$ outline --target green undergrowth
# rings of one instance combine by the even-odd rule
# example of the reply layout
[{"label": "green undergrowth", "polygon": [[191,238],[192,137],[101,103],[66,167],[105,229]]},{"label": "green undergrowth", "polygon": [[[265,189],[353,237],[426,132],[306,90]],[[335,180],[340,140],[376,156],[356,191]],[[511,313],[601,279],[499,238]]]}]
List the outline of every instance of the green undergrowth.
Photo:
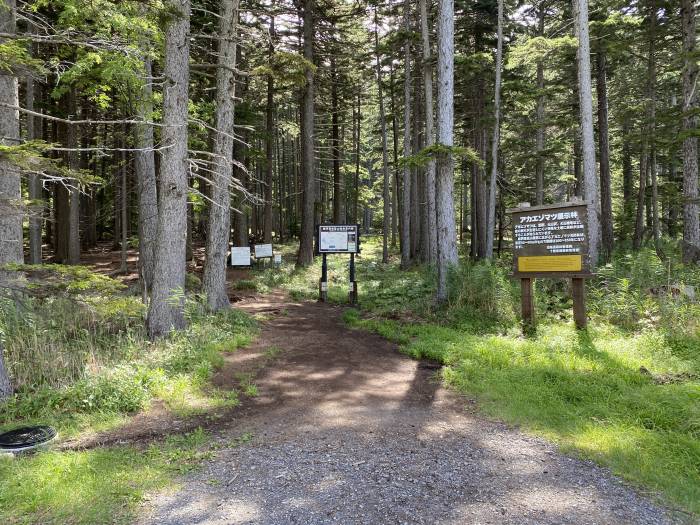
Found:
[{"label": "green undergrowth", "polygon": [[55,424],[64,437],[84,429],[101,429],[117,423],[125,416],[146,408],[154,398],[163,400],[168,407],[184,415],[218,406],[237,403],[236,393],[219,391],[209,386],[208,379],[223,362],[222,353],[234,351],[249,342],[256,333],[256,323],[241,311],[230,310],[213,315],[193,296],[188,295],[186,302],[187,329],[174,334],[169,338],[152,342],[148,340],[144,327],[145,308],[138,297],[133,295],[118,281],[92,271],[88,268],[53,265],[10,267],[17,276],[15,297],[0,299],[0,330],[5,350],[5,360],[17,393],[0,406],[0,429],[35,422]]},{"label": "green undergrowth", "polygon": [[[48,265],[39,267],[17,267],[22,292],[0,301],[0,327],[7,364],[17,393],[0,405],[0,431],[30,424],[50,424],[58,430],[58,441],[119,427],[132,415],[147,409],[157,399],[180,418],[196,415],[216,417],[216,409],[237,406],[240,397],[258,395],[252,382],[232,390],[216,389],[209,379],[223,365],[225,352],[233,352],[252,341],[257,332],[257,323],[245,313],[234,309],[215,314],[208,313],[197,296],[186,296],[187,328],[166,339],[149,342],[144,329],[144,308],[138,297],[132,296],[119,282],[92,272],[88,268]],[[12,458],[0,457],[0,524],[73,524],[126,523],[146,493],[171,484],[177,475],[208,458],[205,435],[200,431],[152,444],[146,451],[131,447],[100,447],[86,451],[48,450]]]},{"label": "green undergrowth", "polygon": [[[17,393],[0,408],[0,429],[36,422],[56,425],[64,438],[85,429],[102,429],[119,423],[125,416],[147,408],[154,399],[163,400],[168,408],[184,416],[191,415],[219,407],[236,405],[238,401],[238,392],[219,390],[210,385],[209,378],[223,363],[222,353],[234,351],[251,340],[256,330],[254,321],[239,311],[231,310],[214,315],[206,314],[197,303],[191,303],[188,309],[189,327],[170,338],[153,342],[148,341],[141,327],[134,327],[101,339],[97,345],[88,334],[82,342],[90,351],[78,357],[69,353],[76,350],[76,344],[60,348],[59,355],[72,355],[76,360],[83,359],[84,366],[78,375],[74,370],[56,371],[41,384],[22,383]],[[17,332],[11,331],[6,335],[11,351],[7,354],[21,360],[23,355],[16,353],[18,346],[25,350],[28,345],[17,345],[13,338],[18,337]],[[30,373],[32,366],[42,370],[43,362],[34,365],[25,361],[22,366]]]},{"label": "green undergrowth", "polygon": [[[202,462],[213,458],[217,452],[206,433],[199,428],[191,433],[173,436],[161,442],[155,442],[144,450],[128,446],[119,446],[67,452],[49,451],[14,459],[0,457],[0,523],[11,525],[83,525],[132,523],[135,515],[148,494],[175,484],[179,476],[199,467]],[[250,440],[249,434],[244,434],[232,447]]]}]

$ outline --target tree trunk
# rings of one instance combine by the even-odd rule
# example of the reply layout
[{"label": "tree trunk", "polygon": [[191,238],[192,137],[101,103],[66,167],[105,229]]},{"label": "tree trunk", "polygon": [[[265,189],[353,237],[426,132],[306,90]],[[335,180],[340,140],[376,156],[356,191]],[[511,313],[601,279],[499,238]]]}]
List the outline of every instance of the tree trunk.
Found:
[{"label": "tree trunk", "polygon": [[184,294],[186,270],[186,250],[188,171],[187,166],[188,144],[187,122],[188,116],[189,48],[190,0],[169,0],[164,4],[172,14],[165,31],[165,51],[162,142],[164,146],[160,167],[158,225],[155,254],[156,258],[152,294],[147,321],[149,334],[153,338],[167,335],[174,329],[183,329],[186,323],[184,315]]},{"label": "tree trunk", "polygon": [[660,241],[660,230],[658,206],[658,183],[656,153],[656,58],[655,50],[656,46],[657,11],[656,1],[652,0],[650,8],[650,22],[649,45],[647,90],[648,94],[648,123],[649,129],[647,134],[649,147],[648,152],[648,167],[651,183],[651,207],[650,205],[652,235],[656,252],[659,257],[663,259]]},{"label": "tree trunk", "polygon": [[[410,266],[411,258],[411,168],[405,163],[403,170],[403,196],[401,222],[401,266],[404,270]],[[411,57],[410,41],[407,37],[404,46],[404,128],[403,141],[404,157],[409,157],[411,152]],[[410,34],[410,18],[411,4],[410,0],[404,0],[404,30]]]},{"label": "tree trunk", "polygon": [[377,8],[375,7],[374,17],[375,27],[375,44],[376,66],[380,120],[382,148],[383,199],[383,226],[382,245],[383,249],[382,254],[382,262],[386,264],[389,260],[388,244],[391,224],[391,201],[390,187],[391,181],[389,173],[388,160],[387,133],[385,110],[383,97],[381,63],[379,51],[378,24]]},{"label": "tree trunk", "polygon": [[[125,275],[128,271],[127,257],[128,245],[128,230],[127,226],[128,222],[128,197],[127,182],[128,170],[127,151],[122,151],[120,157],[121,157],[120,168],[121,197],[120,206],[120,221],[122,225],[121,231],[120,250],[120,272]],[[126,125],[120,141],[122,149],[126,149],[127,145],[126,138]]]},{"label": "tree trunk", "polygon": [[357,102],[357,130],[356,139],[355,162],[354,187],[353,216],[355,223],[360,224],[358,208],[359,200],[359,183],[360,175],[361,153],[361,123],[362,119],[361,108],[361,93],[358,93]]},{"label": "tree trunk", "polygon": [[[536,204],[540,205],[544,204],[544,183],[545,161],[544,155],[545,141],[545,111],[546,97],[545,93],[544,64],[542,59],[537,60],[537,88],[538,94],[536,114],[537,125],[536,140]],[[545,8],[542,1],[538,11],[538,36],[544,37]]]},{"label": "tree trunk", "polygon": [[335,57],[331,55],[331,92],[332,114],[332,153],[333,175],[333,221],[336,225],[342,223],[342,190],[340,168],[340,144],[339,111],[338,78],[336,67]]},{"label": "tree trunk", "polygon": [[[68,264],[75,265],[80,263],[80,199],[81,195],[79,187],[78,181],[73,180],[68,191],[69,197],[68,222]],[[79,144],[78,130],[77,126],[67,125],[68,136],[68,148],[77,148]],[[69,118],[74,118],[77,114],[77,97],[75,88],[71,88],[69,92]],[[79,154],[77,150],[68,152],[68,168],[72,170],[79,170]],[[121,229],[125,229],[124,223]]]},{"label": "tree trunk", "polygon": [[700,262],[700,203],[698,193],[698,140],[696,136],[691,136],[692,132],[696,131],[698,126],[698,119],[695,114],[698,97],[697,93],[698,67],[695,55],[696,37],[695,5],[693,0],[681,0],[684,66],[683,67],[683,129],[686,134],[683,143],[683,216],[684,221],[683,240],[683,259],[685,263]]},{"label": "tree trunk", "polygon": [[633,243],[633,250],[640,250],[643,241],[644,227],[644,220],[645,202],[647,179],[647,157],[643,152],[640,158],[639,177],[639,183],[637,201],[636,216]]},{"label": "tree trunk", "polygon": [[[414,165],[411,170],[411,242],[411,256],[413,260],[421,258],[421,243],[423,236],[423,218],[421,213],[422,197],[421,192],[422,186],[418,183],[421,178],[421,166]],[[413,69],[412,78],[414,83],[413,88],[413,111],[412,134],[412,152],[415,156],[421,149],[421,126],[422,122],[421,83],[420,63],[416,55],[413,65]]]},{"label": "tree trunk", "polygon": [[[42,226],[44,210],[42,179],[39,174],[30,174],[28,178],[28,195],[31,202],[29,221],[29,264],[42,264]],[[35,111],[35,100],[41,100],[42,92],[41,86],[37,86],[32,76],[28,75],[26,81],[26,108],[30,111]],[[29,114],[26,120],[27,130],[27,141],[42,139],[42,120]],[[28,23],[28,33],[35,33],[35,27],[33,23]]]},{"label": "tree trunk", "polygon": [[[216,133],[214,139],[214,152],[216,160],[215,172],[212,180],[208,235],[206,242],[206,255],[202,285],[209,310],[214,311],[229,307],[229,302],[226,284],[226,258],[229,246],[230,228],[230,188],[232,183],[234,118],[235,79],[232,71],[236,66],[237,53],[236,48],[239,0],[224,0],[221,4],[219,36],[221,36],[218,58],[216,108]],[[271,212],[268,220],[266,211],[266,234],[268,233],[267,226],[271,227]],[[270,103],[271,87],[268,77],[268,104]],[[271,180],[267,189],[271,193]],[[268,144],[273,140],[268,136]],[[272,124],[268,116],[268,125]],[[269,203],[271,207],[271,197]]]},{"label": "tree trunk", "polygon": [[437,143],[448,149],[437,156],[436,184],[437,246],[437,260],[438,282],[436,298],[438,303],[446,302],[448,296],[447,279],[449,268],[457,263],[457,257],[453,193],[454,159],[451,149],[453,145],[454,110],[454,0],[439,0],[438,29],[437,35],[438,45],[437,115]]},{"label": "tree trunk", "polygon": [[[24,263],[23,245],[22,217],[20,208],[21,194],[21,186],[19,169],[3,156],[0,160],[0,265],[11,263]],[[0,143],[5,146],[17,146],[19,139],[19,112],[2,105],[0,111]],[[3,68],[0,72],[0,100],[3,104],[15,107],[19,105],[18,79]],[[12,35],[16,30],[16,0],[6,0],[0,7],[0,32]],[[5,365],[3,347],[0,340],[0,400],[10,396],[13,390],[8,371]],[[7,272],[0,272],[0,284],[8,278]]]},{"label": "tree trunk", "polygon": [[[158,209],[153,126],[145,123],[134,128],[136,146],[135,159],[135,167],[138,191],[139,217],[138,221],[139,243],[139,271],[141,276],[144,299],[148,298],[153,283],[155,262],[155,248],[158,223]],[[144,71],[145,78],[137,108],[140,120],[151,121],[153,117],[152,82],[152,66],[150,58],[146,52],[144,56]]]},{"label": "tree trunk", "polygon": [[[425,147],[429,148],[435,144],[434,132],[433,97],[433,70],[430,41],[430,33],[427,4],[426,0],[420,0],[419,4],[421,21],[423,86],[425,107],[424,113],[425,121]],[[428,251],[426,261],[433,265],[437,259],[437,219],[435,207],[436,196],[435,191],[436,186],[435,179],[435,160],[431,157],[426,165],[425,182],[427,225],[427,237]]]},{"label": "tree trunk", "polygon": [[488,199],[488,214],[486,237],[486,251],[485,256],[488,260],[493,258],[494,237],[496,222],[496,197],[498,173],[498,156],[500,133],[500,102],[502,59],[504,6],[503,5],[504,0],[498,0],[498,7],[497,40],[496,64],[495,94],[494,101],[494,128],[491,155],[492,159]]},{"label": "tree trunk", "polygon": [[580,110],[580,122],[582,146],[583,167],[583,192],[585,201],[589,204],[588,223],[589,247],[589,258],[591,270],[597,266],[599,254],[600,216],[599,186],[596,174],[595,147],[593,128],[593,123],[590,52],[588,5],[588,0],[576,0],[575,24],[578,41],[577,61],[578,67],[578,86]]},{"label": "tree trunk", "polygon": [[[315,213],[316,185],[314,163],[314,90],[314,71],[310,68],[306,69],[306,84],[303,98],[302,121],[302,154],[303,190],[302,219],[300,245],[297,262],[297,266],[304,267],[309,266],[313,261],[314,217]],[[303,0],[303,49],[304,57],[309,63],[313,63],[314,57],[314,18],[315,0]]]},{"label": "tree trunk", "polygon": [[605,42],[600,42],[596,59],[597,83],[596,87],[597,95],[599,152],[600,172],[601,203],[602,257],[605,262],[609,261],[612,254],[614,241],[613,225],[611,181],[609,155],[608,104],[606,70],[606,55]]},{"label": "tree trunk", "polygon": [[[266,131],[265,140],[266,163],[265,166],[266,170],[264,196],[263,241],[268,244],[272,242],[273,218],[273,186],[274,182],[273,175],[273,143],[275,134],[274,129],[274,79],[271,73],[267,77]],[[275,29],[274,26],[274,17],[270,17],[270,41],[268,49],[268,58],[271,68],[271,64],[274,54],[274,45],[273,41]]]},{"label": "tree trunk", "polygon": [[623,239],[628,239],[631,229],[632,223],[634,219],[634,191],[632,159],[630,148],[630,119],[628,115],[623,119],[622,132],[622,156],[623,194],[623,215],[621,233],[620,237]]},{"label": "tree trunk", "polygon": [[396,246],[397,237],[400,239],[399,219],[401,206],[400,181],[398,154],[398,135],[397,114],[395,90],[395,79],[394,68],[390,62],[390,94],[392,121],[393,164],[392,200],[393,204],[392,209],[392,247]]}]

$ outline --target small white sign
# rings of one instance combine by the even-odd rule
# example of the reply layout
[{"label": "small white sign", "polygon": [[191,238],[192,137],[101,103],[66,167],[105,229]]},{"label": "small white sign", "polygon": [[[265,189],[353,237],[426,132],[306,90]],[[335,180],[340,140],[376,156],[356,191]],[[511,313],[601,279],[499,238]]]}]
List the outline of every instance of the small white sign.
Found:
[{"label": "small white sign", "polygon": [[273,257],[273,249],[272,244],[256,244],[254,248],[255,250],[255,259],[265,258],[269,258]]},{"label": "small white sign", "polygon": [[282,263],[282,255],[280,254],[274,254],[274,263],[278,265],[281,265]]},{"label": "small white sign", "polygon": [[251,253],[249,247],[232,247],[231,252],[231,266],[251,266]]}]

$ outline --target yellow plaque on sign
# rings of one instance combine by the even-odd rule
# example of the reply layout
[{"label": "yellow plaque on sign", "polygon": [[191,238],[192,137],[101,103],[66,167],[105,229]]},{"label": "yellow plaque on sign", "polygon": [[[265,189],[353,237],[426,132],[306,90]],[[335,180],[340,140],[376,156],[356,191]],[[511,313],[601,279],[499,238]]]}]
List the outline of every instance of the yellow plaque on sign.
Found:
[{"label": "yellow plaque on sign", "polygon": [[518,258],[518,272],[580,272],[582,269],[582,255],[554,255],[552,256],[524,256]]}]

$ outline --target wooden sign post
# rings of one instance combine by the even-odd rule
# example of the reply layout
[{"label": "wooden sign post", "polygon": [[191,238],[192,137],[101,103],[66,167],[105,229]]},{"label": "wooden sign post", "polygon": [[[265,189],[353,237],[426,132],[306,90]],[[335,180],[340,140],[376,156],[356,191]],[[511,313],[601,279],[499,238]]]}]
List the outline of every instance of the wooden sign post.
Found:
[{"label": "wooden sign post", "polygon": [[531,206],[527,203],[523,203],[517,208],[507,210],[512,214],[513,224],[513,252],[514,270],[513,277],[521,280],[522,319],[524,332],[528,333],[533,331],[536,325],[533,284],[535,278],[571,278],[572,288],[574,321],[577,329],[586,329],[587,317],[585,303],[585,284],[584,279],[592,277],[588,248],[588,206],[580,200],[566,203],[542,206]]},{"label": "wooden sign post", "polygon": [[360,254],[360,236],[359,225],[355,224],[351,225],[322,224],[317,226],[316,239],[316,245],[315,254],[323,256],[322,265],[322,274],[319,283],[319,301],[324,302],[327,300],[328,283],[327,268],[327,254],[350,254],[349,276],[350,286],[349,299],[352,304],[356,304],[358,293],[357,283],[355,279],[355,254]]}]

